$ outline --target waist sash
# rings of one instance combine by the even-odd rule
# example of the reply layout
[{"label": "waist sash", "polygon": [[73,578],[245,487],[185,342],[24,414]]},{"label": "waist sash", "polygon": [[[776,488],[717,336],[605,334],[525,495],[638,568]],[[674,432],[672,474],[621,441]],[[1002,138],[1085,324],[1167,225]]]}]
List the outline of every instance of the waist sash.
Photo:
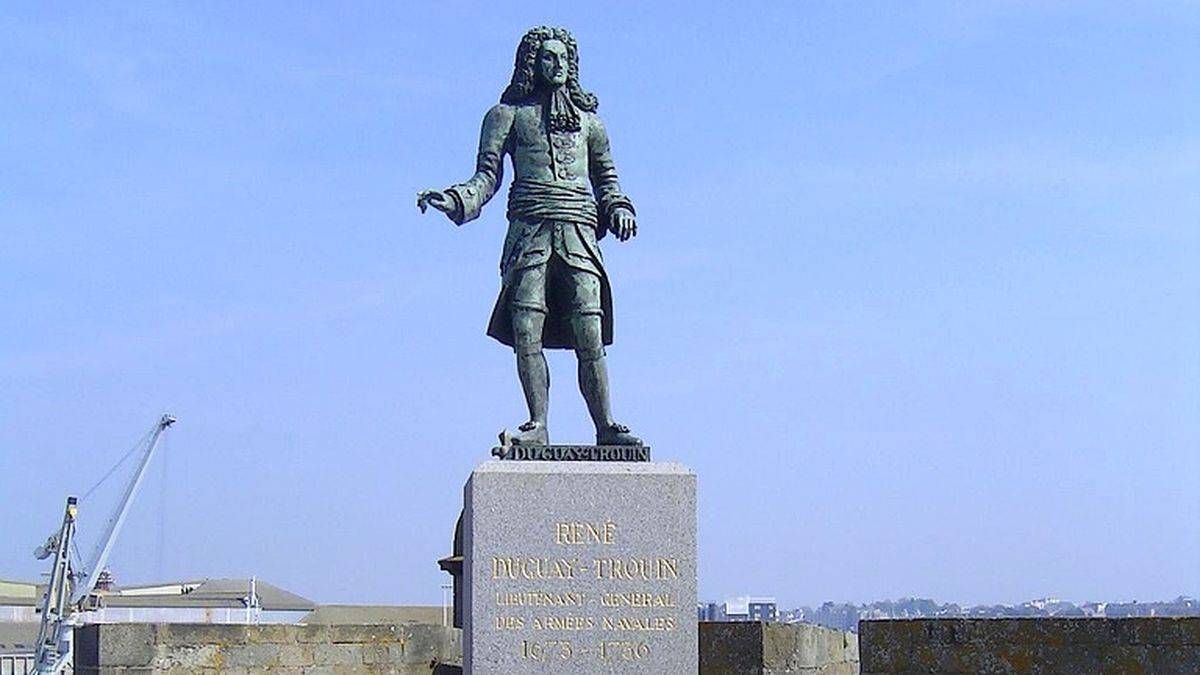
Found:
[{"label": "waist sash", "polygon": [[508,216],[509,220],[570,222],[596,228],[599,222],[597,207],[591,192],[587,187],[573,183],[559,183],[528,179],[524,179],[514,182],[510,189],[508,197]]}]

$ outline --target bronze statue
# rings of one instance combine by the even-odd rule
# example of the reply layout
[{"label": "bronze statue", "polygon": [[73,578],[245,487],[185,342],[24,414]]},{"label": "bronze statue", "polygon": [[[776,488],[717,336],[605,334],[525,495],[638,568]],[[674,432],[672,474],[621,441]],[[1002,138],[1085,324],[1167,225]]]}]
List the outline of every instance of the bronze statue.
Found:
[{"label": "bronze statue", "polygon": [[508,195],[508,226],[500,265],[502,287],[489,324],[488,335],[513,348],[530,418],[512,435],[502,434],[502,443],[548,445],[547,419],[549,376],[543,348],[576,350],[579,385],[594,423],[597,445],[641,445],[641,440],[612,418],[604,347],[613,341],[612,294],[597,242],[610,231],[622,242],[637,234],[635,210],[629,198],[621,192],[605,129],[596,113],[598,99],[580,86],[576,42],[564,28],[538,27],[527,32],[518,46],[511,83],[484,117],[475,174],[466,181],[443,190],[426,190],[418,194],[417,205],[423,213],[431,205],[459,225],[477,218],[483,205],[493,196],[502,180],[504,154],[510,156],[515,176]]}]

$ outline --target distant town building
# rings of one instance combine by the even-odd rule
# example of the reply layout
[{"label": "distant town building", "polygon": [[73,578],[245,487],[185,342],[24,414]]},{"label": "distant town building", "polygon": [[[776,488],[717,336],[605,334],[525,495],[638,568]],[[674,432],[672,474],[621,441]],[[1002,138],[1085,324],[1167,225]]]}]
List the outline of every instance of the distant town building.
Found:
[{"label": "distant town building", "polygon": [[775,598],[757,598],[750,601],[748,605],[749,620],[760,622],[773,622],[778,620],[778,610]]},{"label": "distant town building", "polygon": [[899,619],[961,617],[978,618],[1082,617],[1114,618],[1121,617],[1200,616],[1200,600],[1187,596],[1179,596],[1173,600],[1164,602],[1089,602],[1077,606],[1071,602],[1053,598],[1045,598],[1028,601],[1015,605],[993,605],[961,606],[955,603],[940,604],[928,599],[912,598],[879,601],[862,605],[827,602],[816,608],[802,607],[780,613],[783,621],[802,621],[847,631],[857,631],[859,621],[865,619]]},{"label": "distant town building", "polygon": [[730,621],[774,622],[779,620],[779,617],[775,597],[768,597],[741,596],[731,599],[727,599],[723,606],[724,621]]},{"label": "distant town building", "polygon": [[724,605],[719,603],[699,603],[697,609],[697,617],[699,621],[706,621],[710,622],[721,621],[725,621]]}]

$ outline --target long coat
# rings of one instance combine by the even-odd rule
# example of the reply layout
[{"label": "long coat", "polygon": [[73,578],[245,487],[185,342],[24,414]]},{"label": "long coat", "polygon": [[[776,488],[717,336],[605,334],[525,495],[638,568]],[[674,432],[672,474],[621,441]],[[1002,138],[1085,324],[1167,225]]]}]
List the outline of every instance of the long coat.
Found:
[{"label": "long coat", "polygon": [[[483,205],[493,197],[503,179],[503,155],[510,155],[515,177],[509,196],[509,225],[500,262],[502,286],[489,323],[488,335],[509,346],[513,344],[511,313],[508,298],[515,272],[531,265],[545,263],[552,253],[553,228],[558,227],[565,262],[581,269],[593,267],[601,282],[602,331],[604,345],[613,343],[613,326],[611,289],[598,245],[616,209],[635,210],[630,200],[621,191],[606,132],[597,114],[581,110],[579,131],[549,133],[544,121],[541,102],[496,105],[484,116],[475,175],[447,190],[456,203],[450,218],[460,225],[478,217]],[[565,312],[556,312],[552,306],[544,327],[543,345],[548,348],[574,349],[574,335]]]}]

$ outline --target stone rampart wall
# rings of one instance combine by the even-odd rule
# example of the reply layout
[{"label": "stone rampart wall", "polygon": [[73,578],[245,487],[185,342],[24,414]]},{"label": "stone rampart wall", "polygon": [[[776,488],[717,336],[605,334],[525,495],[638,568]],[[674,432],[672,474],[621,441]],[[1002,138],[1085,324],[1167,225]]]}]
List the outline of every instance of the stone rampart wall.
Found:
[{"label": "stone rampart wall", "polygon": [[1031,618],[1023,619],[945,619],[873,620],[859,622],[863,675],[905,674],[1043,674],[1120,673],[1126,675],[1169,673],[1200,673],[1200,618]]},{"label": "stone rampart wall", "polygon": [[796,624],[741,622],[702,622],[699,629],[700,675],[775,675],[784,674],[823,675],[858,675],[859,661],[857,635],[810,624]]},{"label": "stone rampart wall", "polygon": [[[76,629],[76,673],[127,674],[166,671],[186,673],[231,673],[238,675],[265,671],[284,674],[385,673],[400,675],[448,675],[461,673],[461,631],[440,626],[409,624],[343,625],[100,624]],[[856,675],[858,671],[858,644],[854,634],[806,624],[702,623],[699,630],[700,673],[749,675],[760,674]]]},{"label": "stone rampart wall", "polygon": [[165,671],[192,673],[230,673],[238,675],[265,671],[282,674],[357,673],[385,673],[399,675],[458,674],[461,661],[461,631],[440,626],[420,625],[248,625],[190,624],[130,624],[93,624],[75,630],[76,672],[114,674]]}]

